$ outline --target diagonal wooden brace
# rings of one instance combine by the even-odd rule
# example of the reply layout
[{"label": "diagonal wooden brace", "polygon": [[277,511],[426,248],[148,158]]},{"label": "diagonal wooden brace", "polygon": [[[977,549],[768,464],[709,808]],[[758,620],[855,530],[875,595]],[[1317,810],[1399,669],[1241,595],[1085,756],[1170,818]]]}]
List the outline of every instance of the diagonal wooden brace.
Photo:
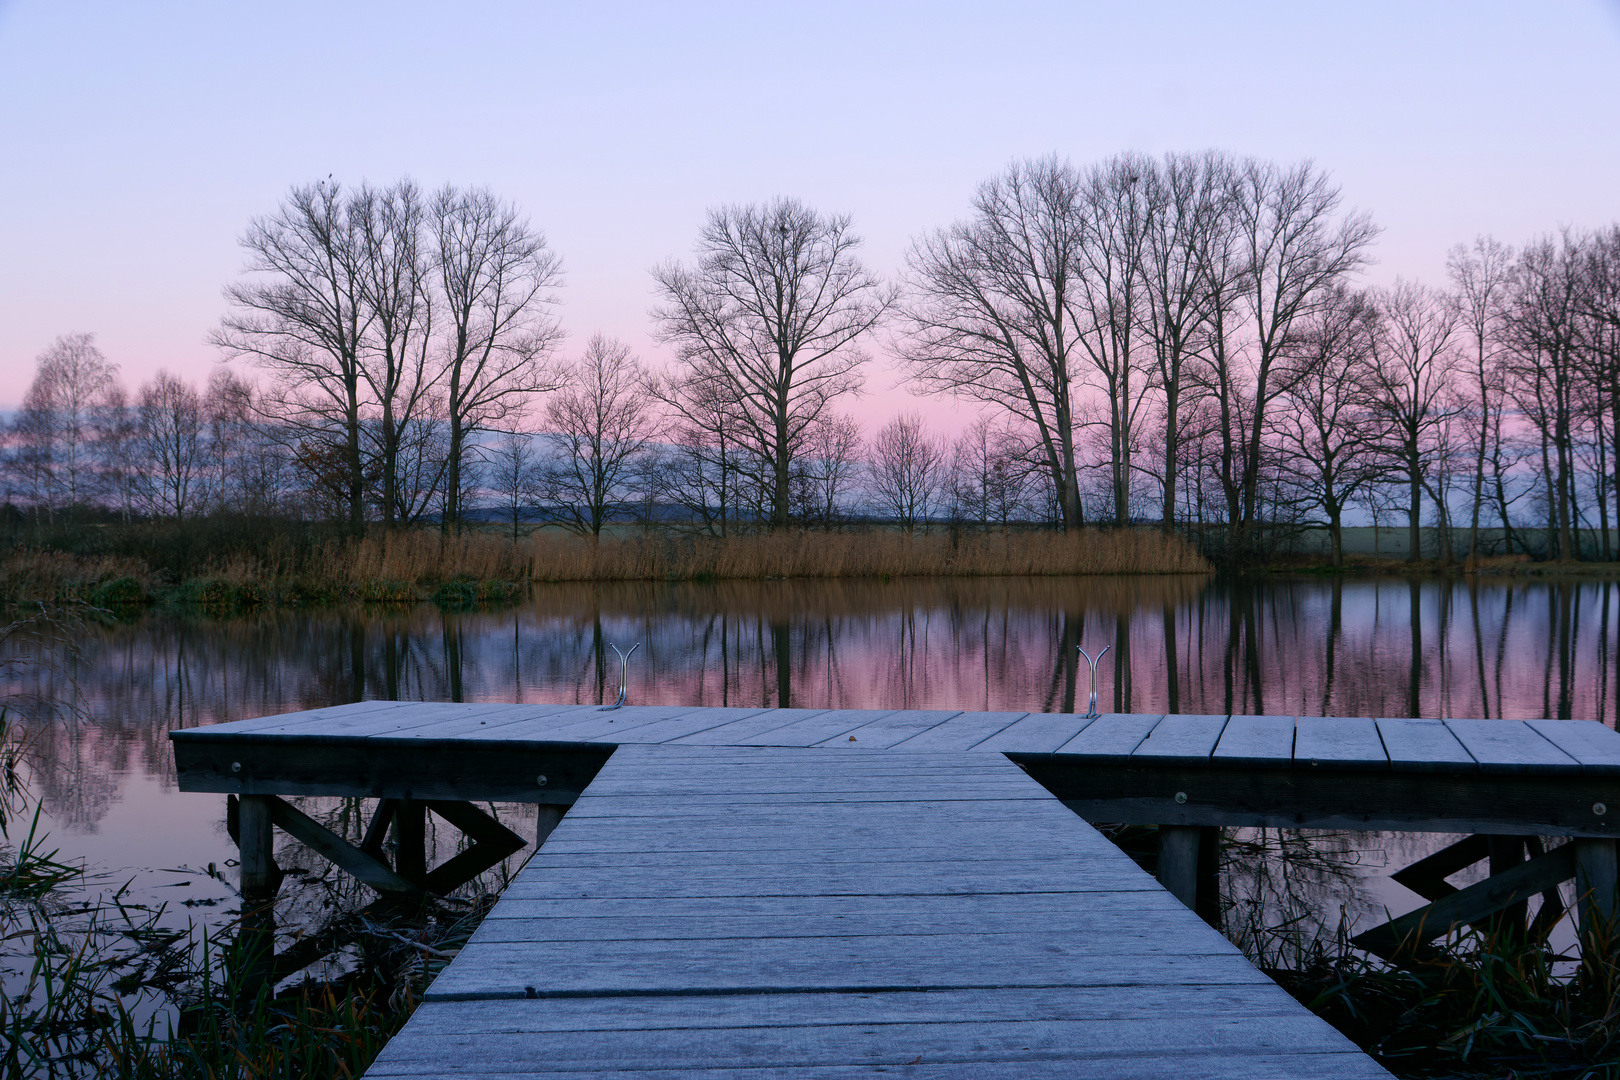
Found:
[{"label": "diagonal wooden brace", "polygon": [[349,843],[277,796],[263,796],[270,800],[271,817],[274,824],[365,884],[382,893],[409,896],[420,895],[421,890],[376,858]]},{"label": "diagonal wooden brace", "polygon": [[1357,935],[1350,942],[1358,947],[1388,959],[1401,951],[1414,951],[1420,946],[1451,931],[1459,925],[1474,923],[1539,893],[1544,892],[1575,876],[1576,870],[1575,844],[1566,844],[1526,862],[1520,863],[1477,884],[1454,892],[1421,908]]},{"label": "diagonal wooden brace", "polygon": [[474,841],[470,847],[429,872],[426,878],[426,889],[438,895],[445,895],[465,884],[525,846],[523,839],[471,803],[455,801],[429,801],[427,807]]},{"label": "diagonal wooden brace", "polygon": [[1489,857],[1490,851],[1489,838],[1483,835],[1471,835],[1392,874],[1391,879],[1430,901],[1437,901],[1460,891],[1443,879]]}]

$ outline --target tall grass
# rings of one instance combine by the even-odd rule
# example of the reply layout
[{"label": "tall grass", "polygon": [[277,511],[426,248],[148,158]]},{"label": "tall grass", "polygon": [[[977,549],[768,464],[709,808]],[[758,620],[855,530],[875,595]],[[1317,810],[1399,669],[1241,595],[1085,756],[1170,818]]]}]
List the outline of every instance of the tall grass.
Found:
[{"label": "tall grass", "polygon": [[197,564],[184,579],[127,555],[79,555],[47,550],[16,550],[0,560],[0,598],[16,602],[77,600],[113,613],[163,595],[221,613],[277,601],[295,605],[350,600],[401,603],[425,599],[445,582],[539,582],[907,578],[930,577],[1204,574],[1212,567],[1186,540],[1147,529],[988,533],[935,532],[915,535],[875,528],[854,532],[786,531],[720,538],[661,532],[589,539],[539,529],[515,542],[497,531],[471,530],[450,537],[435,530],[378,531],[361,539],[330,537],[299,544],[266,543],[259,553],[230,552]]}]

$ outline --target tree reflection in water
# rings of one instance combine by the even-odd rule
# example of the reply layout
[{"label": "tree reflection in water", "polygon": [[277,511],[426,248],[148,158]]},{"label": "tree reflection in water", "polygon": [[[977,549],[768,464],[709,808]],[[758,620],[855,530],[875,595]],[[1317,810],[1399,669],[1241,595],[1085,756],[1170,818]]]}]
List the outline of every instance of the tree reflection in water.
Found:
[{"label": "tree reflection in water", "polygon": [[[131,776],[173,789],[166,730],[362,699],[603,702],[617,691],[609,644],[643,643],[629,671],[631,704],[1074,711],[1085,684],[1075,647],[1111,646],[1101,671],[1102,697],[1115,711],[1376,716],[1560,717],[1614,721],[1612,580],[1565,577],[1545,579],[1144,577],[576,584],[541,587],[525,605],[468,614],[445,614],[432,607],[273,611],[223,622],[157,611],[134,623],[90,627],[75,657],[25,667],[6,688],[15,700],[52,700],[74,685],[87,720],[36,717],[29,741],[45,806],[60,828],[138,832],[142,807],[124,797]],[[1346,873],[1371,837],[1313,847]],[[1322,898],[1338,887],[1305,874],[1296,884]]]}]

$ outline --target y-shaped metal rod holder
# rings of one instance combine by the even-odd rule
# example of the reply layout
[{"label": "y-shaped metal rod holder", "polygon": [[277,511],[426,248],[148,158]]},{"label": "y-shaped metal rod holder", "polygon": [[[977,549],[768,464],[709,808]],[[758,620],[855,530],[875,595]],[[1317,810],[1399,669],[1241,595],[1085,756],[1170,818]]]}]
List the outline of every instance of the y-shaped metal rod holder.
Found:
[{"label": "y-shaped metal rod holder", "polygon": [[1110,648],[1106,645],[1095,657],[1089,656],[1082,647],[1077,646],[1078,651],[1088,662],[1090,670],[1089,710],[1084,719],[1096,719],[1099,715],[1097,706],[1098,700],[1097,664]]},{"label": "y-shaped metal rod holder", "polygon": [[622,707],[625,703],[627,695],[627,673],[628,661],[639,646],[639,641],[627,653],[621,652],[615,644],[610,643],[610,647],[619,657],[621,661],[621,682],[616,701],[611,705],[602,707],[597,711],[611,711]]}]

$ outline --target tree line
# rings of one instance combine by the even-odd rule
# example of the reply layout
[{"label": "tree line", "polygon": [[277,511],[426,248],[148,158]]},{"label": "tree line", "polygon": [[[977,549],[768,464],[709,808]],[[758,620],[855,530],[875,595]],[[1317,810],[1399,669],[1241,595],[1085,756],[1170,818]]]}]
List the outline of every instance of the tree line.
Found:
[{"label": "tree line", "polygon": [[[220,513],[342,521],[351,531],[500,516],[516,531],[535,514],[590,536],[617,521],[676,522],[718,534],[880,516],[910,530],[935,523],[1158,524],[1236,559],[1261,554],[1305,527],[1326,528],[1337,564],[1344,516],[1404,517],[1414,558],[1426,522],[1447,562],[1466,531],[1469,555],[1533,550],[1554,558],[1608,557],[1620,432],[1620,227],[1563,230],[1514,250],[1488,237],[1451,250],[1446,284],[1362,284],[1379,230],[1321,169],[1214,153],[1118,156],[1082,167],[1053,157],[1017,162],[979,186],[964,219],[913,239],[901,271],[887,279],[864,263],[852,220],[787,199],[710,209],[690,257],[654,267],[653,331],[670,358],[655,368],[600,334],[569,351],[561,325],[562,260],[518,209],[486,189],[305,185],[243,234],[247,271],[225,290],[230,308],[210,340],[257,375],[221,366],[202,389],[162,372],[131,396],[88,334],[66,335],[47,349],[8,433],[4,475],[13,505],[43,521],[97,507],[130,520]],[[914,393],[948,395],[976,406],[975,418],[947,439],[910,413],[866,434],[847,410],[874,350],[898,360]]]}]

